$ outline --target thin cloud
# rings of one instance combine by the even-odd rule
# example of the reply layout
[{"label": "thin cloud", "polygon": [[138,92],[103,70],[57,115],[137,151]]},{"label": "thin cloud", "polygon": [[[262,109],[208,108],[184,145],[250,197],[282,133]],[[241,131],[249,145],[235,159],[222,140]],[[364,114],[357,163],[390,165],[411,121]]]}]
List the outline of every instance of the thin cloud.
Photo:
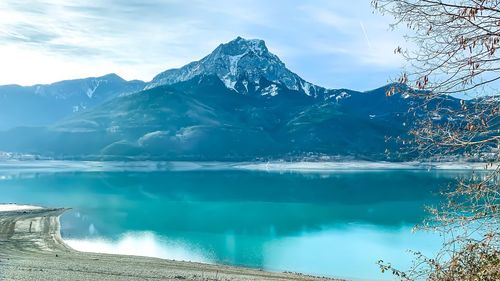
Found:
[{"label": "thin cloud", "polygon": [[[189,1],[175,0],[99,0],[93,1],[53,0],[30,1],[2,0],[0,4],[0,60],[19,64],[15,67],[0,69],[0,84],[16,83],[23,84],[47,83],[59,80],[115,72],[127,79],[150,80],[155,74],[169,68],[178,67],[204,56],[218,45],[239,36],[264,39],[272,51],[281,57],[290,68],[311,81],[322,85],[334,87],[349,86],[359,82],[347,76],[343,85],[334,84],[328,77],[334,73],[339,77],[340,69],[347,73],[364,72],[370,66],[371,71],[383,69],[393,71],[399,67],[399,61],[388,58],[398,37],[386,30],[386,22],[380,23],[380,17],[374,17],[367,2],[317,0],[314,5],[297,0],[278,0],[270,2],[262,0],[220,1],[198,0]],[[377,33],[377,43],[368,40],[370,34]],[[325,61],[329,61],[336,69],[324,68]],[[55,66],[66,68],[64,72],[54,69]],[[361,23],[363,34],[358,31]],[[33,58],[30,63],[25,57]],[[362,87],[379,86],[370,84]],[[371,47],[366,49],[367,42]]]}]

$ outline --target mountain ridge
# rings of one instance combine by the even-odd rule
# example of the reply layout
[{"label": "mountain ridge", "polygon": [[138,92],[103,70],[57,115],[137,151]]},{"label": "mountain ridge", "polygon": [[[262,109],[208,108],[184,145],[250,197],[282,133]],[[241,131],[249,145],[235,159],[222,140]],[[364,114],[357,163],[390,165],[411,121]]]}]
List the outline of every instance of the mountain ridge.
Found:
[{"label": "mountain ridge", "polygon": [[[410,110],[423,101],[416,97],[404,96],[399,93],[387,97],[386,91],[395,84],[386,85],[371,91],[362,92],[345,89],[327,89],[309,83],[287,68],[279,58],[270,52],[262,40],[247,40],[240,37],[220,45],[211,53],[198,61],[192,62],[180,68],[167,70],[159,74],[149,83],[121,81],[113,91],[87,95],[85,86],[79,93],[86,100],[108,96],[112,98],[97,100],[92,106],[73,112],[39,128],[21,127],[0,132],[0,151],[34,154],[60,159],[116,160],[121,159],[146,160],[243,161],[259,159],[276,159],[319,156],[349,157],[357,159],[402,161],[414,156],[400,154],[401,144],[394,140],[407,137],[417,118],[424,117],[425,112],[418,111],[413,115],[405,115]],[[460,106],[458,99],[452,99],[448,102],[453,106]],[[130,87],[136,90],[125,94],[123,90]]]},{"label": "mountain ridge", "polygon": [[[162,160],[193,160],[242,161],[258,159],[276,159],[317,155],[347,156],[362,159],[385,159],[385,148],[394,145],[385,143],[385,135],[396,136],[403,132],[404,117],[392,115],[371,118],[368,114],[350,114],[358,105],[349,105],[349,99],[316,99],[282,87],[281,94],[272,98],[250,95],[234,95],[216,75],[195,77],[191,80],[157,87],[133,94],[121,96],[100,105],[93,109],[80,112],[64,121],[47,128],[33,129],[23,128],[0,134],[0,150],[37,154],[60,159],[90,159],[113,160],[121,159]],[[396,102],[399,97],[387,97],[381,93],[374,96]],[[350,91],[351,98],[366,94]],[[19,135],[30,136],[19,142]]]}]

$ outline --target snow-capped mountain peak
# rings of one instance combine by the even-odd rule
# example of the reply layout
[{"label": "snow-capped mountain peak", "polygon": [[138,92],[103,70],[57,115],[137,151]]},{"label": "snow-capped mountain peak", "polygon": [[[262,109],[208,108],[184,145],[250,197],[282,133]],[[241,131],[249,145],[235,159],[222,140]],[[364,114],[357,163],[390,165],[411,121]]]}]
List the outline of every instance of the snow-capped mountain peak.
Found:
[{"label": "snow-capped mountain peak", "polygon": [[249,94],[248,86],[238,87],[237,85],[259,84],[262,78],[273,83],[281,85],[291,90],[298,91],[310,96],[316,96],[324,91],[324,89],[307,82],[288,69],[282,61],[275,55],[269,51],[264,41],[257,39],[252,39],[248,40],[240,37],[237,38],[227,43],[219,45],[212,53],[200,60],[191,63],[181,68],[168,70],[156,76],[146,87],[147,89],[162,85],[166,85],[189,80],[199,75],[215,75],[230,89],[241,94]]},{"label": "snow-capped mountain peak", "polygon": [[219,47],[212,53],[226,54],[224,55],[234,56],[243,55],[252,52],[258,56],[262,56],[269,52],[266,45],[264,41],[259,39],[250,39],[248,40],[241,37],[237,37],[237,38],[225,44],[220,44]]}]

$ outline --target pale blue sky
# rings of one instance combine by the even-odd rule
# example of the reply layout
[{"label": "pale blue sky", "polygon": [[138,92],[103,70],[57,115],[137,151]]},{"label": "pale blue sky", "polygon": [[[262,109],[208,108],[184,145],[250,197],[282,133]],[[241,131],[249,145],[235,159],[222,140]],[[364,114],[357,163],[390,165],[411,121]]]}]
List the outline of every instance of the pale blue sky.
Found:
[{"label": "pale blue sky", "polygon": [[401,32],[389,30],[390,17],[373,14],[369,0],[213,0],[95,0],[91,1],[61,0],[1,0],[0,7],[0,84],[16,83],[23,85],[54,82],[59,80],[101,75],[114,72],[127,79],[151,80],[155,74],[170,68],[178,67],[201,58],[213,50],[218,44],[229,41],[238,36],[264,39],[270,50],[281,58],[290,69],[313,83],[332,88],[347,88],[366,90],[381,86],[399,74],[402,61],[393,51],[395,47],[404,43]]}]

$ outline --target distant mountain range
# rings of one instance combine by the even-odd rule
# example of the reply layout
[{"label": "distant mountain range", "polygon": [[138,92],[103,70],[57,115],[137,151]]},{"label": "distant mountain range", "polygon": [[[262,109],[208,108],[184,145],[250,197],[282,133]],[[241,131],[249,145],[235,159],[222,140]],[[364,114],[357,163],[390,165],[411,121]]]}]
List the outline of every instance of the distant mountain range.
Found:
[{"label": "distant mountain range", "polygon": [[[247,40],[239,37],[232,41],[220,45],[209,55],[178,69],[173,69],[160,73],[150,82],[126,81],[114,74],[101,77],[58,82],[50,85],[20,86],[0,86],[0,147],[0,151],[33,154],[62,159],[94,159],[203,160],[238,161],[245,160],[335,156],[377,160],[401,160],[397,153],[401,145],[388,139],[405,136],[418,115],[407,116],[408,110],[422,102],[417,98],[398,94],[386,96],[389,85],[367,92],[360,92],[344,89],[331,90],[309,83],[288,69],[278,57],[270,52],[262,40]],[[450,97],[446,102],[459,107],[459,100]]]},{"label": "distant mountain range", "polygon": [[146,83],[141,81],[126,81],[114,73],[100,77],[90,78],[57,82],[49,85],[36,85],[27,87],[23,87],[18,85],[10,85],[0,86],[0,130],[9,129],[20,126],[45,126],[50,125],[57,121],[74,113],[95,107],[95,106],[120,95],[139,91],[145,87]]}]

